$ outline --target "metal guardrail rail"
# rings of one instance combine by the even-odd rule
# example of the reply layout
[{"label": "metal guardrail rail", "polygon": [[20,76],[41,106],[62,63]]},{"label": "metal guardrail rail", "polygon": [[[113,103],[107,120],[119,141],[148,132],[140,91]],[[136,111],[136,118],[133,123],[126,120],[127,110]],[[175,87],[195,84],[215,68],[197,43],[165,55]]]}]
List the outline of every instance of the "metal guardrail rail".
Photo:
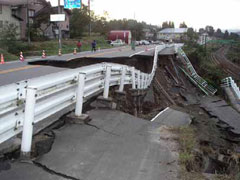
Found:
[{"label": "metal guardrail rail", "polygon": [[240,90],[236,83],[232,78],[233,77],[228,77],[222,80],[222,82],[221,87],[230,87],[235,94],[239,101],[240,99]]},{"label": "metal guardrail rail", "polygon": [[119,91],[123,91],[125,84],[132,84],[132,89],[145,89],[150,85],[154,77],[157,66],[158,57],[158,53],[166,47],[166,45],[160,45],[155,48],[154,61],[151,74],[148,74],[141,72],[133,67],[119,64],[109,63],[103,63],[87,66],[72,70],[65,71],[36,78],[0,87],[0,136],[0,144],[9,139],[22,132],[22,141],[21,150],[23,154],[30,152],[33,132],[33,126],[37,123],[44,120],[48,117],[76,103],[75,116],[82,116],[82,107],[87,98],[97,92],[103,91],[103,97],[108,99],[109,89],[112,86],[119,85]]},{"label": "metal guardrail rail", "polygon": [[[177,50],[179,56],[181,56],[185,63],[185,65],[184,67],[186,71],[184,71],[185,75],[186,73],[190,76],[187,77],[191,77],[190,81],[194,81],[194,84],[197,84],[200,89],[207,95],[213,95],[218,91],[214,87],[208,84],[206,80],[205,80],[200,76],[198,75],[190,61],[184,51],[179,47]],[[183,70],[182,67],[181,70]]]}]

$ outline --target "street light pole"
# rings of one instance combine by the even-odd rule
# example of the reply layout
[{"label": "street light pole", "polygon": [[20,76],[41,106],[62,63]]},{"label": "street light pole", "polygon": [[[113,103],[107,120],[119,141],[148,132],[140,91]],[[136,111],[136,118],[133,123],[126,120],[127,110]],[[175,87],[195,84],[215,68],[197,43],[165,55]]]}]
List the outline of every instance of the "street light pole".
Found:
[{"label": "street light pole", "polygon": [[[61,25],[59,21],[58,23],[58,35],[59,45],[59,49],[62,49],[62,38]],[[58,14],[61,14],[60,0],[58,0]]]}]

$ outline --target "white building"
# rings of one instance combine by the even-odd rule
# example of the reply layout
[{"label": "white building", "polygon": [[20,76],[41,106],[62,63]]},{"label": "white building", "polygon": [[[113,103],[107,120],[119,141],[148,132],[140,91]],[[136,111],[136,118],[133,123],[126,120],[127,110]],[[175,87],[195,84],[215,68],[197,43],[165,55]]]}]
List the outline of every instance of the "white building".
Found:
[{"label": "white building", "polygon": [[158,32],[157,37],[158,40],[179,40],[183,37],[184,37],[187,32],[188,28],[168,28],[164,29]]}]

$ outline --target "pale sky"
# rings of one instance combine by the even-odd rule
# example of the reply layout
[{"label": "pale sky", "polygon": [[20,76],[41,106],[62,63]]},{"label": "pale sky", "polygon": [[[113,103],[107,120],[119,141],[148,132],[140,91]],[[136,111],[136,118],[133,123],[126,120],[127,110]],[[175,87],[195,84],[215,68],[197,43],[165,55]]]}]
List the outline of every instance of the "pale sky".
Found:
[{"label": "pale sky", "polygon": [[[102,15],[104,11],[108,11],[110,19],[123,19],[121,18],[133,19],[135,13],[135,19],[139,21],[144,21],[150,24],[157,25],[161,25],[163,21],[174,21],[176,26],[178,27],[180,22],[184,21],[189,27],[193,27],[194,29],[198,29],[207,25],[212,25],[215,29],[219,28],[224,29],[240,29],[240,0],[91,0],[91,9],[95,11],[95,14]],[[50,0],[53,6],[57,4],[57,0]],[[86,5],[88,0],[82,0],[82,1]]]}]

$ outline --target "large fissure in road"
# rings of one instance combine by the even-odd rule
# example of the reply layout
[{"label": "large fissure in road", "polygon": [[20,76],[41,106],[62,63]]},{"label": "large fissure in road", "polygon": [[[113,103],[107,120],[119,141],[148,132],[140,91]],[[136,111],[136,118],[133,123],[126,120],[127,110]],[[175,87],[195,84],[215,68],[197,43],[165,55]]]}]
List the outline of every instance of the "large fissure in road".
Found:
[{"label": "large fissure in road", "polygon": [[[126,99],[120,102],[119,110],[134,115],[149,121],[161,111],[168,107],[191,115],[192,123],[188,128],[193,129],[196,135],[193,138],[196,142],[191,150],[192,159],[182,164],[187,172],[191,172],[211,174],[225,174],[231,176],[239,173],[239,151],[240,143],[239,134],[233,132],[231,125],[226,123],[224,117],[217,111],[221,111],[227,114],[231,108],[220,97],[205,97],[200,90],[195,87],[185,76],[179,69],[180,61],[174,56],[159,56],[158,66],[154,80],[144,97],[134,104],[131,95],[130,86],[125,86],[126,94]],[[69,68],[75,68],[103,62],[111,62],[129,65],[148,73],[152,70],[152,57],[137,56],[132,58],[100,59],[88,58],[80,59],[69,62],[55,62],[45,61],[37,62],[37,64],[46,65]],[[58,133],[58,129],[69,125],[69,122],[66,122],[66,116],[63,116],[57,123],[41,132],[41,133],[34,137],[34,145],[33,158],[41,158],[42,155],[50,152],[53,144]],[[46,171],[67,179],[75,179],[75,177],[69,176],[63,173],[51,169],[45,165],[36,161],[35,165]],[[93,125],[89,122],[81,125],[103,132],[110,136],[115,136],[120,136],[99,126]],[[0,162],[5,167],[8,165],[5,163],[11,159],[17,159],[14,152],[4,157],[4,161]],[[113,87],[110,93],[113,98],[117,87]],[[91,110],[92,108],[89,102],[88,105],[84,107],[85,111]],[[181,134],[179,140],[181,145]],[[181,146],[180,151],[185,148]],[[136,111],[134,109],[137,104]],[[183,155],[182,151],[179,155]],[[213,111],[217,112],[214,114]]]},{"label": "large fissure in road", "polygon": [[42,65],[58,67],[74,69],[79,67],[88,66],[90,65],[104,62],[109,63],[113,63],[124,64],[129,66],[133,66],[137,69],[141,71],[146,73],[150,73],[152,69],[153,61],[153,56],[148,56],[136,55],[138,56],[128,57],[130,58],[125,57],[109,58],[81,58],[70,61],[56,61],[46,60],[31,62],[29,62],[29,64],[36,65]]}]

